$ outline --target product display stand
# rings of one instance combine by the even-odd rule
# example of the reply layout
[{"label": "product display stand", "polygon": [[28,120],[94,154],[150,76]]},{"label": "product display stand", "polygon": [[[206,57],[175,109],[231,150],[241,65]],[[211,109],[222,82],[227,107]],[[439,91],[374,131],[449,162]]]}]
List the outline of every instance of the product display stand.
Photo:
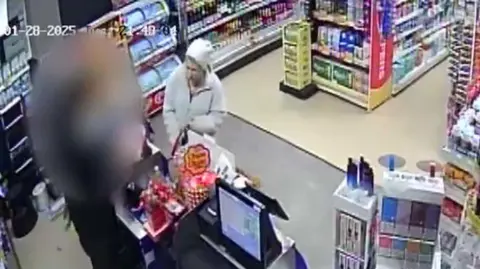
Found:
[{"label": "product display stand", "polygon": [[283,26],[289,22],[299,19],[301,15],[298,9],[299,1],[293,0],[263,0],[243,1],[221,0],[184,0],[182,11],[186,13],[187,36],[185,40],[187,44],[197,38],[203,38],[211,41],[217,49],[212,57],[214,61],[213,68],[219,76],[223,77],[269,52],[281,46],[281,31]]},{"label": "product display stand", "polygon": [[465,205],[467,194],[478,187],[478,179],[479,171],[478,166],[473,159],[463,154],[444,148],[444,156],[447,162],[444,168],[445,197],[442,208],[442,212],[440,226],[440,243],[442,254],[442,269],[454,268],[454,262],[453,258],[458,247],[462,236],[462,223],[461,225],[462,214],[465,210]]},{"label": "product display stand", "polygon": [[450,1],[352,0],[341,2],[334,2],[327,0],[316,0],[315,4],[309,5],[312,9],[308,12],[313,29],[312,58],[312,81],[319,89],[334,95],[369,111],[373,110],[392,96],[400,92],[434,66],[447,57],[446,40],[448,26],[453,22],[453,7]]},{"label": "product display stand", "polygon": [[167,79],[170,74],[181,62],[180,58],[175,53],[178,43],[178,26],[170,24],[171,8],[165,0],[150,0],[146,1],[135,1],[105,15],[85,27],[90,30],[95,29],[95,30],[106,29],[112,37],[116,39],[118,45],[127,49],[132,60],[132,64],[138,75],[138,81],[143,92],[146,103],[147,114],[152,115],[162,110],[163,106],[163,99],[165,84]]},{"label": "product display stand", "polygon": [[[317,0],[313,6],[314,10],[310,11],[313,30],[312,56],[312,80],[318,88],[348,101],[369,111],[374,109],[384,102],[391,96],[392,86],[393,35],[392,27],[393,11],[391,1],[357,1],[333,2],[326,0]],[[378,26],[382,20],[381,27]]]},{"label": "product display stand", "polygon": [[377,201],[376,196],[368,196],[360,190],[351,190],[347,185],[346,180],[343,180],[339,187],[335,191],[333,195],[334,213],[334,223],[333,227],[336,227],[335,235],[334,262],[334,268],[363,268],[361,269],[375,268],[375,241],[376,227],[375,229]]},{"label": "product display stand", "polygon": [[385,172],[382,180],[376,185],[375,192],[378,198],[378,208],[379,220],[377,242],[377,263],[390,268],[432,268],[433,265],[438,266],[435,261],[437,249],[437,240],[441,211],[441,207],[444,196],[443,178],[400,172]]},{"label": "product display stand", "polygon": [[312,84],[311,61],[311,28],[309,22],[291,22],[283,27],[283,54],[284,78],[280,85],[280,90],[293,95],[300,99],[307,99],[317,92],[316,86]]}]

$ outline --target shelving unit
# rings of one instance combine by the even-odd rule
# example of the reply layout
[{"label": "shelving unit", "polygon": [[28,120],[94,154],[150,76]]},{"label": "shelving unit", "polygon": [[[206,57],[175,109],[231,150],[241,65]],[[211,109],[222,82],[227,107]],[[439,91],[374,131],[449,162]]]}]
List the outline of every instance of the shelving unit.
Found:
[{"label": "shelving unit", "polygon": [[[35,163],[25,122],[27,117],[27,106],[32,87],[29,61],[32,56],[29,38],[20,29],[18,35],[0,36],[0,154],[0,184],[2,188],[2,204],[9,188],[20,185],[23,192],[30,193],[34,186],[42,179]],[[7,228],[6,221],[6,212],[1,212],[0,221],[0,267],[7,269],[17,269],[21,268],[10,233]],[[17,27],[24,30],[27,23],[26,18],[25,5],[24,1],[16,1],[12,3],[7,3],[8,23],[10,27]]]},{"label": "shelving unit", "polygon": [[[446,48],[448,27],[452,24],[454,16],[450,1],[442,0],[435,1],[403,0],[396,2],[392,0],[383,1],[353,0],[338,2],[327,0],[318,0],[308,5],[308,16],[313,28],[312,59],[312,82],[318,89],[329,93],[365,109],[371,111],[402,90],[448,56],[449,52]],[[304,100],[313,94],[313,90],[309,96],[302,92],[293,95]],[[281,84],[280,89],[286,93],[285,86]]]},{"label": "shelving unit", "polygon": [[469,191],[477,188],[479,180],[478,175],[479,170],[478,166],[472,158],[444,147],[443,152],[444,158],[447,162],[444,169],[444,175],[445,197],[443,204],[440,228],[440,242],[442,253],[442,268],[454,268],[453,259],[454,254],[458,246],[462,231],[461,221],[466,200]]},{"label": "shelving unit", "polygon": [[211,41],[216,49],[212,57],[214,61],[212,65],[217,74],[222,77],[230,73],[258,57],[272,50],[281,46],[281,32],[283,25],[301,18],[296,9],[298,1],[294,0],[253,0],[248,1],[226,0],[186,0],[186,21],[187,29],[186,40],[187,44],[197,38],[203,38]]},{"label": "shelving unit", "polygon": [[[327,0],[318,0],[310,5],[309,15],[313,30],[312,51],[312,82],[318,89],[332,94],[367,110],[371,111],[387,100],[391,94],[391,69],[393,56],[393,34],[392,30],[393,18],[393,12],[389,1],[380,2],[370,5],[368,1],[358,0],[353,0],[342,2],[334,2]],[[376,25],[381,16],[386,22],[380,30]],[[375,21],[370,23],[371,18]],[[381,7],[382,12],[377,8]]]},{"label": "shelving unit", "polygon": [[395,32],[394,43],[395,41],[393,71],[393,87],[392,94],[395,95],[402,91],[432,68],[441,62],[447,57],[449,53],[447,49],[447,30],[454,20],[453,7],[450,1],[443,0],[437,1],[426,1],[413,0],[411,1],[400,1],[395,3],[395,17],[394,24]]},{"label": "shelving unit", "polygon": [[138,75],[138,83],[139,83],[146,101],[146,109],[148,114],[152,115],[162,110],[163,106],[163,99],[166,80],[170,74],[181,62],[180,58],[175,54],[179,43],[178,32],[178,24],[172,24],[170,19],[172,11],[176,7],[170,7],[165,0],[143,0],[129,3],[117,10],[111,12],[105,15],[88,25],[87,28],[94,28],[121,29],[122,26],[127,29],[127,36],[120,36],[117,32],[112,33],[112,37],[115,38],[119,46],[124,47],[129,53],[132,60],[132,64]]}]

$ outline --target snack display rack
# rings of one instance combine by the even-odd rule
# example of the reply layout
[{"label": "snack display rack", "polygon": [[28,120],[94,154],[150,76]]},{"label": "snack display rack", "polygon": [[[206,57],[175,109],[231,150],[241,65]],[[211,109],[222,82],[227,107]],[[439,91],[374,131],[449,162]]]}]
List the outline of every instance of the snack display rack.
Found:
[{"label": "snack display rack", "polygon": [[146,101],[146,109],[148,114],[152,115],[160,111],[163,106],[163,97],[166,80],[170,74],[181,62],[180,58],[175,54],[178,43],[178,24],[172,23],[170,18],[173,10],[165,0],[146,0],[132,2],[122,7],[103,16],[99,19],[89,24],[86,28],[88,30],[97,30],[106,29],[110,34],[117,41],[118,45],[127,49],[131,58],[133,66],[137,72],[138,80]]}]

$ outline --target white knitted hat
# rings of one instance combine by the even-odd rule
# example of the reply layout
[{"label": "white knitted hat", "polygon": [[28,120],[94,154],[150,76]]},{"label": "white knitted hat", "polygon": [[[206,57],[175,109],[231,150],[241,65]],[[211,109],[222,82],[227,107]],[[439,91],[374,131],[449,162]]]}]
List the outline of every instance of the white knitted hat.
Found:
[{"label": "white knitted hat", "polygon": [[214,49],[210,41],[203,39],[195,39],[189,46],[186,52],[186,55],[194,59],[204,70],[208,71],[212,60],[211,58],[212,52],[213,54]]}]

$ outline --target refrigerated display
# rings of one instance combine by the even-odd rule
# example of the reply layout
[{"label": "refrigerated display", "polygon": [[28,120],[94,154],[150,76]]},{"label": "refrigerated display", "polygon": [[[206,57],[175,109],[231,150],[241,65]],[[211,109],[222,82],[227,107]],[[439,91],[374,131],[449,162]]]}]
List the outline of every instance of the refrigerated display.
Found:
[{"label": "refrigerated display", "polygon": [[137,1],[128,3],[120,8],[105,15],[88,26],[93,28],[112,27],[115,29],[111,35],[112,37],[117,39],[118,45],[126,49],[130,56],[133,67],[137,74],[138,82],[142,90],[146,103],[146,110],[149,115],[153,115],[161,110],[163,106],[163,91],[165,87],[166,78],[181,61],[176,54],[177,47],[179,43],[178,28],[178,23],[171,19],[172,12],[177,12],[176,6],[171,7],[165,0],[148,0],[146,1]]}]

